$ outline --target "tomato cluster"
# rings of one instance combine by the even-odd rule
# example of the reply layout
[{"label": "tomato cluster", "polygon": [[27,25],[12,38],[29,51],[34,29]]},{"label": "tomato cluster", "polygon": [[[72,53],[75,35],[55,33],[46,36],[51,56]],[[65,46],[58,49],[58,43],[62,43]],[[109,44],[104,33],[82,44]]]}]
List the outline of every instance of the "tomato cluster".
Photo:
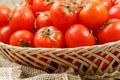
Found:
[{"label": "tomato cluster", "polygon": [[120,4],[118,0],[25,0],[24,2],[20,2],[18,7],[17,5],[12,11],[7,5],[1,4],[0,5],[0,40],[1,42],[15,46],[33,47],[52,48],[70,48],[84,46],[89,46],[111,42],[117,41],[120,40]]}]

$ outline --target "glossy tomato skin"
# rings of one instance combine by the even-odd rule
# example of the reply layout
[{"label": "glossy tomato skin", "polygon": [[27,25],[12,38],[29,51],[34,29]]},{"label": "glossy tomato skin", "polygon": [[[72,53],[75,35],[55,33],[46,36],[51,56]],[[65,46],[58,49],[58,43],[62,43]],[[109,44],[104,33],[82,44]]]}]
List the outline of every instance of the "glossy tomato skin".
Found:
[{"label": "glossy tomato skin", "polygon": [[93,35],[84,25],[79,24],[75,24],[73,25],[69,28],[68,29],[65,34],[65,42],[67,47],[70,48],[78,47],[83,46],[89,46],[97,44],[96,43],[95,39]]},{"label": "glossy tomato skin", "polygon": [[117,4],[115,5],[109,9],[109,19],[116,18],[120,19],[120,4]]},{"label": "glossy tomato skin", "polygon": [[34,47],[48,48],[62,48],[64,45],[64,38],[62,32],[54,27],[55,26],[50,26],[48,27],[43,27],[39,29],[36,33],[34,37]]},{"label": "glossy tomato skin", "polygon": [[[50,10],[51,16],[51,20],[53,24],[54,25],[64,33],[67,29],[69,27],[73,24],[75,23],[78,18],[78,13],[75,9],[75,12],[68,9],[68,12],[67,10],[66,12],[67,8],[64,6],[62,6],[66,4],[66,2],[63,3],[64,2],[58,1],[56,1],[52,6]],[[62,5],[61,6],[62,3],[64,4]]]},{"label": "glossy tomato skin", "polygon": [[110,0],[100,0],[105,7],[109,10],[113,5],[112,1]]},{"label": "glossy tomato skin", "polygon": [[34,37],[32,33],[30,31],[24,30],[19,30],[15,32],[11,35],[10,40],[10,45],[16,46],[29,47],[33,47],[33,37]]},{"label": "glossy tomato skin", "polygon": [[0,4],[0,27],[5,26],[3,25],[8,25],[9,21],[8,18],[9,20],[9,14],[11,10],[8,6],[4,4]]},{"label": "glossy tomato skin", "polygon": [[100,26],[107,20],[108,20],[108,11],[106,7],[98,0],[92,0],[87,4],[86,5],[79,13],[79,22],[89,28],[92,29],[98,28]]},{"label": "glossy tomato skin", "polygon": [[33,13],[32,12],[28,7],[24,6],[19,6],[15,8],[12,14],[11,18],[9,22],[9,24],[12,30],[13,29],[15,31],[20,30],[24,30],[22,29],[26,30],[30,30],[29,31],[33,29],[34,27],[34,22],[35,18]]},{"label": "glossy tomato skin", "polygon": [[114,42],[120,40],[120,20],[118,19],[113,19],[109,20],[110,22],[111,23],[105,26],[97,32],[97,38],[99,43],[102,44],[110,42]]},{"label": "glossy tomato skin", "polygon": [[39,29],[46,26],[51,26],[52,24],[51,20],[50,13],[49,11],[45,11],[45,12],[38,13],[40,14],[37,16],[35,23],[36,21],[36,28]]},{"label": "glossy tomato skin", "polygon": [[10,36],[11,36],[13,32],[11,28],[10,29],[9,25],[5,25],[5,26],[0,27],[0,42],[2,42],[6,44],[9,44]]},{"label": "glossy tomato skin", "polygon": [[32,5],[34,13],[38,12],[49,11],[51,7],[53,2],[49,3],[51,1],[49,0],[50,1],[44,0],[33,0],[33,4]]}]

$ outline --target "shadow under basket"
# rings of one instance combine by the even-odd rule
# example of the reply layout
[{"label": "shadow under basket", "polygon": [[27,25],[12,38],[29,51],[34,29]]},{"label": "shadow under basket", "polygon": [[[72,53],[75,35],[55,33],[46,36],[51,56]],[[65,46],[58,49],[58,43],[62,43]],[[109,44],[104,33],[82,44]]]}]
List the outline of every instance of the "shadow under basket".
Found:
[{"label": "shadow under basket", "polygon": [[17,47],[5,44],[0,42],[0,54],[4,56],[6,58],[14,62],[15,62],[26,65],[31,66],[33,66],[40,69],[44,70],[48,72],[50,72],[54,71],[60,67],[63,67],[67,69],[68,67],[72,67],[73,68],[77,71],[78,71],[80,75],[84,76],[89,75],[87,76],[102,75],[106,73],[110,73],[110,74],[116,71],[120,71],[120,41],[116,41],[118,42],[113,42],[101,45],[87,46],[83,47],[71,48],[35,48],[21,47]]}]

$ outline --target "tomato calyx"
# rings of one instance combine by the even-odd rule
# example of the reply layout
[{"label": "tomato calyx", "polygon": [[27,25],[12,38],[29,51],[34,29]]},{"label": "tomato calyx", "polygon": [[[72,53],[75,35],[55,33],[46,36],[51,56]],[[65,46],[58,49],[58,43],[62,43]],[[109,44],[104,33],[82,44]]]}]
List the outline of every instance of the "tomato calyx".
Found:
[{"label": "tomato calyx", "polygon": [[30,42],[28,41],[29,42],[24,42],[21,38],[19,41],[21,45],[21,47],[32,47],[30,46],[29,45]]},{"label": "tomato calyx", "polygon": [[112,23],[111,21],[106,21],[108,22],[104,22],[102,26],[97,29],[97,30],[101,30],[102,29],[106,26]]},{"label": "tomato calyx", "polygon": [[45,34],[43,35],[50,38],[51,40],[56,41],[53,37],[52,35],[57,32],[57,30],[53,31],[50,31],[50,29],[46,29],[46,30],[39,32],[41,33]]},{"label": "tomato calyx", "polygon": [[48,4],[50,4],[54,3],[54,0],[46,0],[47,5]]},{"label": "tomato calyx", "polygon": [[74,9],[74,8],[76,4],[75,2],[70,2],[67,0],[66,1],[66,3],[61,3],[61,5],[65,7],[65,11],[64,9],[63,13],[68,13],[66,12],[72,11],[74,13],[78,12]]}]

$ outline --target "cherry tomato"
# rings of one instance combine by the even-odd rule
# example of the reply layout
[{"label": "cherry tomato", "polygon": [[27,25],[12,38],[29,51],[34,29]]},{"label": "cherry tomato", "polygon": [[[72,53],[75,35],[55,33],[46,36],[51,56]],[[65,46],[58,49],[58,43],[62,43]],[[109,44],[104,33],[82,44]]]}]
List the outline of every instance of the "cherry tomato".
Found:
[{"label": "cherry tomato", "polygon": [[74,5],[70,2],[56,1],[52,6],[50,10],[51,16],[51,20],[53,24],[54,25],[64,33],[67,29],[69,27],[73,24],[75,23],[75,22],[78,18],[78,11],[74,9]]},{"label": "cherry tomato", "polygon": [[13,31],[12,30],[9,26],[10,25],[7,25],[0,27],[0,41],[6,44],[9,44],[9,40],[11,35],[12,35]]},{"label": "cherry tomato", "polygon": [[48,11],[44,11],[46,12],[40,12],[36,19],[36,27],[37,29],[47,26],[51,26],[52,24],[50,16],[50,12]]},{"label": "cherry tomato", "polygon": [[91,0],[90,2],[85,4],[85,8],[84,6],[82,10],[80,10],[79,15],[79,22],[87,27],[91,29],[94,29],[100,26],[107,20],[108,20],[108,11],[106,7],[98,0]]},{"label": "cherry tomato", "polygon": [[32,5],[34,13],[38,12],[49,11],[53,2],[55,1],[53,0],[33,0],[33,5]]},{"label": "cherry tomato", "polygon": [[14,11],[13,12],[13,13],[9,22],[9,24],[12,30],[13,29],[15,31],[20,30],[24,30],[22,29],[27,30],[32,30],[34,27],[34,22],[35,18],[33,13],[32,12],[28,7],[23,6],[20,6],[16,7]]},{"label": "cherry tomato", "polygon": [[109,23],[109,24],[104,26],[98,30],[97,34],[97,38],[99,43],[102,44],[110,42],[114,42],[120,40],[120,20],[118,19],[112,19],[108,21]]},{"label": "cherry tomato", "polygon": [[96,42],[94,37],[92,33],[93,32],[91,32],[83,25],[79,24],[75,24],[73,25],[69,28],[68,29],[65,34],[65,38],[66,46],[69,48],[77,47],[84,46],[88,46],[95,45]]},{"label": "cherry tomato", "polygon": [[43,27],[39,29],[36,33],[34,37],[34,46],[37,47],[50,48],[62,48],[64,45],[64,41],[62,32],[57,29],[53,26],[48,26],[50,27]]},{"label": "cherry tomato", "polygon": [[109,9],[109,19],[116,18],[120,19],[120,4],[116,4],[118,5],[115,5]]},{"label": "cherry tomato", "polygon": [[113,4],[111,0],[100,0],[103,4],[108,10],[113,6]]},{"label": "cherry tomato", "polygon": [[32,47],[33,45],[33,37],[34,37],[32,33],[30,31],[24,30],[19,30],[15,32],[11,35],[10,40],[10,45],[16,46],[27,47]]},{"label": "cherry tomato", "polygon": [[3,25],[8,25],[9,21],[9,14],[11,10],[8,6],[4,4],[0,4],[0,27],[5,26]]}]

